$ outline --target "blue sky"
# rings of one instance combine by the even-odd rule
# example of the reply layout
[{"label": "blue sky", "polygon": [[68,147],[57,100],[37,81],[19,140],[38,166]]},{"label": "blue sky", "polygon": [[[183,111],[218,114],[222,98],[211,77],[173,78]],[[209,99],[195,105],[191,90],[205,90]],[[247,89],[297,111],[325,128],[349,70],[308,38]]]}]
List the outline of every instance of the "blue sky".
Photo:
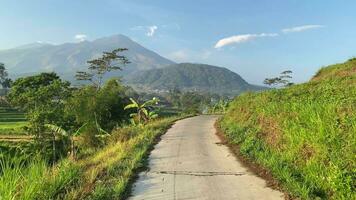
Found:
[{"label": "blue sky", "polygon": [[37,41],[48,42],[58,44],[66,42],[74,42],[85,39],[90,40],[120,33],[130,37],[144,46],[168,58],[178,62],[195,62],[211,64],[226,67],[239,74],[251,83],[261,84],[264,78],[273,76],[284,70],[293,70],[295,83],[306,81],[322,66],[343,61],[356,55],[356,0],[220,0],[96,0],[56,0],[28,0],[22,1],[0,0],[0,49],[5,49]]}]

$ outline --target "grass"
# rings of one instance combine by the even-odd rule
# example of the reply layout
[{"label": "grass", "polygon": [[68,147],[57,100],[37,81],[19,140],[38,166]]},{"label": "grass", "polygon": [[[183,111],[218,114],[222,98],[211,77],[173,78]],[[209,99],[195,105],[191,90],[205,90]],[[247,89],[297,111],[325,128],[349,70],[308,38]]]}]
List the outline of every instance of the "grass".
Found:
[{"label": "grass", "polygon": [[21,159],[15,156],[2,158],[0,164],[0,197],[5,200],[10,199],[111,199],[122,199],[127,196],[130,188],[130,184],[136,174],[138,169],[144,166],[146,156],[158,137],[164,133],[179,117],[170,117],[153,121],[144,126],[129,126],[117,129],[112,132],[111,136],[107,138],[107,144],[104,148],[93,151],[88,155],[76,161],[65,159],[61,161],[54,167],[48,166],[45,161],[38,159]]},{"label": "grass", "polygon": [[283,89],[269,91],[256,94],[248,93],[236,98],[230,105],[227,113],[220,121],[220,125],[230,142],[240,146],[240,152],[246,157],[269,169],[272,174],[291,195],[303,199],[355,199],[356,195],[356,111],[356,60],[352,59],[345,63],[335,65],[321,69],[310,82]]},{"label": "grass", "polygon": [[47,166],[47,163],[38,159],[34,159],[28,163],[19,157],[15,157],[13,158],[3,159],[0,164],[0,169],[1,173],[0,180],[0,197],[5,200],[9,199],[21,199],[25,200],[36,199],[61,199],[60,197],[66,192],[66,188],[70,188],[74,180],[78,178],[79,168],[72,164],[66,160],[62,161],[58,166],[53,168]]},{"label": "grass", "polygon": [[123,199],[128,195],[130,184],[136,174],[138,169],[144,166],[146,155],[155,142],[158,136],[162,135],[179,117],[170,117],[152,122],[146,126],[138,127],[126,127],[115,130],[112,134],[111,144],[102,150],[87,158],[80,161],[80,165],[84,170],[82,182],[78,187],[73,189],[66,197],[68,199]]}]

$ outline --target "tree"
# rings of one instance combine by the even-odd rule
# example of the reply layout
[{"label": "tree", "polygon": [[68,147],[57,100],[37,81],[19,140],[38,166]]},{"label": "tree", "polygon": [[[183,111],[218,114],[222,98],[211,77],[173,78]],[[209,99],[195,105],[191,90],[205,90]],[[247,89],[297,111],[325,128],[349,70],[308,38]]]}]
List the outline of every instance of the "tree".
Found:
[{"label": "tree", "polygon": [[146,123],[150,120],[158,117],[158,114],[154,112],[152,106],[158,104],[159,100],[158,98],[154,97],[152,99],[145,102],[141,104],[136,101],[132,98],[130,98],[131,103],[124,107],[125,110],[130,109],[135,109],[136,111],[136,112],[131,114],[130,116],[134,119],[137,118],[138,123],[141,124],[142,122]]},{"label": "tree", "polygon": [[97,124],[109,133],[115,126],[117,126],[120,122],[127,121],[129,117],[129,113],[124,110],[125,105],[130,101],[126,96],[124,91],[125,89],[122,85],[120,81],[116,79],[111,79],[106,82],[104,86],[98,90],[95,86],[91,85],[78,89],[73,92],[73,96],[69,99],[65,109],[67,113],[74,115],[76,124],[82,124],[87,123],[87,125],[83,139],[84,138],[88,145],[95,146],[97,142],[97,137],[100,133],[97,128]]},{"label": "tree", "polygon": [[89,65],[88,70],[89,68],[89,72],[82,71],[78,71],[75,76],[77,80],[80,80],[89,81],[99,90],[103,82],[104,75],[108,72],[115,70],[122,70],[122,66],[127,64],[130,63],[126,57],[118,54],[122,52],[129,50],[125,48],[119,48],[117,49],[116,49],[111,52],[103,52],[102,56],[96,59],[91,60],[87,62]]},{"label": "tree", "polygon": [[291,77],[292,71],[288,70],[287,71],[283,71],[280,76],[272,78],[266,78],[263,83],[270,86],[274,85],[275,86],[281,85],[285,87],[293,85],[295,83],[290,82],[290,79],[292,79],[292,75]]},{"label": "tree", "polygon": [[180,98],[182,94],[182,93],[179,89],[178,87],[174,87],[174,88],[169,90],[169,93],[168,93],[166,98],[168,102],[174,106],[174,107],[179,108],[181,107],[181,103]]},{"label": "tree", "polygon": [[11,87],[12,81],[9,77],[8,79],[8,72],[7,72],[4,64],[2,63],[0,63],[0,84],[2,87],[2,88],[6,89]]},{"label": "tree", "polygon": [[64,128],[71,126],[73,121],[71,116],[66,114],[63,109],[66,103],[66,101],[71,95],[70,83],[66,81],[62,81],[55,73],[40,73],[42,74],[17,79],[13,84],[7,97],[9,101],[12,105],[20,108],[26,112],[26,116],[30,124],[29,131],[37,136],[44,132],[45,129],[44,124],[57,124]]}]

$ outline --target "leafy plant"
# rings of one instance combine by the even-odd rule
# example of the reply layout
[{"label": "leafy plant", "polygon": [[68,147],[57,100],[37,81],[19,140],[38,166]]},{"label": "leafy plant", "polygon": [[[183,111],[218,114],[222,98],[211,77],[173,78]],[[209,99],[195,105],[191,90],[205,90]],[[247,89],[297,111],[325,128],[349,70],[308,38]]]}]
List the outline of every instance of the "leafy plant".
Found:
[{"label": "leafy plant", "polygon": [[[87,125],[87,123],[84,124],[74,131],[73,132],[67,131],[62,128],[59,126],[52,124],[46,124],[45,126],[53,132],[53,134],[55,138],[56,134],[64,137],[68,137],[70,140],[70,156],[74,161],[75,159],[75,142],[74,137],[80,135],[84,130],[84,129]],[[54,148],[54,152],[55,154],[55,150]]]},{"label": "leafy plant", "polygon": [[[158,117],[158,114],[153,111],[152,110],[152,106],[158,104],[159,100],[158,98],[154,97],[152,99],[145,102],[141,104],[132,98],[130,98],[131,103],[124,107],[125,110],[130,109],[135,109],[136,111],[135,113],[131,113],[130,116],[133,119],[137,118],[138,123],[141,124],[143,121],[143,123],[147,123],[150,120]],[[136,120],[132,121],[134,122]]]},{"label": "leafy plant", "polygon": [[213,105],[212,109],[212,113],[226,113],[227,107],[228,109],[229,101],[221,99],[218,102]]}]

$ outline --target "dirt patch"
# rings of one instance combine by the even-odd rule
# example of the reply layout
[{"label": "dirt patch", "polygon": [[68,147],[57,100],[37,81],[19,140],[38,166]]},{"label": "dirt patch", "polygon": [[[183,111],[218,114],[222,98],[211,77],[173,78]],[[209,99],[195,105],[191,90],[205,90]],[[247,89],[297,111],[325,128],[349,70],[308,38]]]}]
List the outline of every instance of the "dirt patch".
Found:
[{"label": "dirt patch", "polygon": [[280,142],[282,134],[281,135],[281,130],[278,125],[275,119],[268,117],[266,117],[262,116],[258,118],[259,123],[261,126],[261,132],[259,133],[259,137],[261,137],[266,143],[268,145],[273,148],[281,149],[280,148]]},{"label": "dirt patch", "polygon": [[315,151],[313,147],[306,143],[304,143],[300,149],[300,154],[303,156],[301,156],[303,161],[305,162],[309,160],[315,153]]},{"label": "dirt patch", "polygon": [[278,190],[284,193],[285,198],[286,200],[290,200],[294,199],[291,195],[284,191],[279,182],[274,178],[269,170],[260,165],[256,163],[250,159],[244,156],[240,153],[240,147],[239,145],[230,143],[227,139],[225,135],[218,125],[218,121],[216,122],[215,122],[214,126],[216,130],[216,134],[219,138],[221,140],[221,144],[224,144],[229,147],[229,148],[232,153],[242,164],[245,167],[251,172],[258,176],[259,177],[263,178],[266,182],[268,187]]}]

